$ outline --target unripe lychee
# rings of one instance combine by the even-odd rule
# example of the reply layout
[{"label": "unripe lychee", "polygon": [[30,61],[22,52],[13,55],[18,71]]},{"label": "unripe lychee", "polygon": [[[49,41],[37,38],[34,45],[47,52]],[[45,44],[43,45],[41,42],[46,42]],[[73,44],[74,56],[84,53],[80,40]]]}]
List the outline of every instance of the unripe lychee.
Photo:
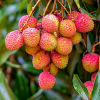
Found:
[{"label": "unripe lychee", "polygon": [[50,72],[52,75],[56,75],[58,71],[58,67],[56,67],[52,62],[50,65]]},{"label": "unripe lychee", "polygon": [[91,81],[94,83],[97,73],[96,71],[95,73],[93,73],[91,77]]},{"label": "unripe lychee", "polygon": [[68,19],[74,21],[75,21],[75,20],[79,13],[78,11],[71,11],[67,16]]},{"label": "unripe lychee", "polygon": [[22,46],[24,42],[23,41],[23,37],[21,33],[20,34],[19,30],[14,30],[16,31],[13,31],[7,34],[6,39],[5,37],[5,42],[6,48],[10,50],[14,50],[18,49]]},{"label": "unripe lychee", "polygon": [[[29,27],[33,28],[37,26],[37,21],[35,17],[30,17],[29,21],[28,21],[27,25],[24,26],[23,30]],[[21,29],[26,22],[29,16],[30,15],[25,15],[21,17],[19,21],[19,25],[18,23],[19,26],[19,29]]]},{"label": "unripe lychee", "polygon": [[39,30],[38,30],[35,28],[29,28],[25,29],[22,33],[24,40],[25,44],[31,47],[34,47],[38,45],[39,43],[40,38],[40,34]]},{"label": "unripe lychee", "polygon": [[82,61],[83,67],[84,67],[86,71],[90,72],[94,72],[98,69],[99,63],[99,55],[95,53],[91,53],[84,55]]},{"label": "unripe lychee", "polygon": [[55,65],[56,66],[61,69],[63,69],[67,66],[68,62],[68,55],[62,55],[58,53],[55,52],[52,56],[52,60]]},{"label": "unripe lychee", "polygon": [[76,28],[78,32],[88,32],[92,30],[93,30],[94,26],[94,22],[93,21],[87,14],[82,13],[80,14],[76,17],[75,22]]},{"label": "unripe lychee", "polygon": [[40,50],[40,46],[30,47],[26,45],[25,46],[25,50],[28,54],[32,55],[36,53]]},{"label": "unripe lychee", "polygon": [[76,28],[74,22],[73,22],[70,20],[64,19],[66,20],[62,20],[60,23],[59,30],[61,35],[65,37],[70,37],[74,35],[76,31]]},{"label": "unripe lychee", "polygon": [[73,44],[78,44],[82,39],[81,33],[77,32],[76,31],[75,35],[74,35],[71,37],[70,38]]},{"label": "unripe lychee", "polygon": [[38,69],[42,69],[44,67],[49,64],[50,60],[49,54],[47,53],[43,50],[42,50],[38,52],[33,56],[32,64],[33,63],[34,68]]},{"label": "unripe lychee", "polygon": [[55,49],[57,45],[57,43],[56,39],[52,34],[48,33],[45,33],[41,35],[40,42],[39,44],[41,48],[47,51],[50,51]]},{"label": "unripe lychee", "polygon": [[50,33],[57,32],[59,26],[59,22],[58,18],[54,15],[53,14],[50,14],[46,15],[44,18],[43,16],[42,22],[42,26],[44,30]]},{"label": "unripe lychee", "polygon": [[69,54],[72,50],[72,41],[68,38],[61,37],[57,39],[57,45],[55,50],[59,53],[63,55],[65,55]]},{"label": "unripe lychee", "polygon": [[87,87],[89,94],[88,93],[89,97],[90,98],[91,98],[92,88],[93,90],[93,85],[92,81],[88,81],[83,84]]},{"label": "unripe lychee", "polygon": [[45,71],[45,72],[40,73],[38,81],[39,81],[39,85],[42,89],[47,90],[51,89],[54,85],[55,84],[55,80],[56,80],[54,76],[48,72]]}]

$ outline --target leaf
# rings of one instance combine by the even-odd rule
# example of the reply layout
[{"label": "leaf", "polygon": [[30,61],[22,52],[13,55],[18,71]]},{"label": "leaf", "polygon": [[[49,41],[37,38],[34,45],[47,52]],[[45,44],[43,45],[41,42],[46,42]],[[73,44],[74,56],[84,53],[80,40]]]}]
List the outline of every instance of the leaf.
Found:
[{"label": "leaf", "polygon": [[43,2],[40,2],[39,7],[39,12],[42,17],[43,15],[43,14],[45,10],[45,8],[46,6],[41,3]]},{"label": "leaf", "polygon": [[77,74],[74,74],[73,79],[73,85],[76,91],[81,95],[83,99],[88,100],[88,91],[85,85],[82,83]]},{"label": "leaf", "polygon": [[14,89],[15,93],[19,99],[20,100],[26,100],[24,99],[28,98],[29,94],[27,93],[29,93],[28,88],[28,81],[24,74],[24,73],[19,70],[16,75],[15,84]]},{"label": "leaf", "polygon": [[73,5],[73,0],[65,0],[65,2],[67,2],[71,13],[72,3]]},{"label": "leaf", "polygon": [[17,98],[12,91],[8,85],[5,77],[2,71],[0,69],[0,100],[19,100]]},{"label": "leaf", "polygon": [[88,15],[94,20],[96,20],[96,18],[84,9],[82,8],[80,8],[83,14],[84,13]]},{"label": "leaf", "polygon": [[32,1],[28,4],[27,9],[27,13],[30,14],[30,12],[32,9],[33,4],[33,0],[30,0]]},{"label": "leaf", "polygon": [[34,81],[30,82],[30,87],[32,95],[36,93],[37,92],[37,88],[34,82],[32,82]]},{"label": "leaf", "polygon": [[[8,49],[4,46],[6,45],[3,45],[0,50],[0,67],[3,63],[4,65],[4,63],[8,58],[9,56],[16,53],[18,51],[16,50],[13,51],[7,50]],[[3,53],[2,54],[2,52],[3,52]]]},{"label": "leaf", "polygon": [[100,21],[100,4],[99,6],[96,13],[96,19]]},{"label": "leaf", "polygon": [[76,4],[78,8],[79,9],[80,9],[80,5],[79,0],[74,0],[74,1]]},{"label": "leaf", "polygon": [[96,76],[93,88],[91,96],[91,100],[100,100],[100,71],[99,71]]}]

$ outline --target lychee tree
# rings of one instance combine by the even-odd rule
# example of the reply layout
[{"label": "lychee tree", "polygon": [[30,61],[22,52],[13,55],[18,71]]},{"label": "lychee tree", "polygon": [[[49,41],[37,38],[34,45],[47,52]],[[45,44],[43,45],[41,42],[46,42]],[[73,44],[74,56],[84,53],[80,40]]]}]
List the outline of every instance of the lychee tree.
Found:
[{"label": "lychee tree", "polygon": [[100,95],[100,64],[99,47],[100,41],[99,43],[100,23],[100,4],[99,0],[24,0],[20,1],[6,0],[5,1],[1,0],[0,3],[1,7],[0,14],[1,14],[0,21],[0,76],[0,100],[59,100],[99,100],[100,98],[99,93]]}]

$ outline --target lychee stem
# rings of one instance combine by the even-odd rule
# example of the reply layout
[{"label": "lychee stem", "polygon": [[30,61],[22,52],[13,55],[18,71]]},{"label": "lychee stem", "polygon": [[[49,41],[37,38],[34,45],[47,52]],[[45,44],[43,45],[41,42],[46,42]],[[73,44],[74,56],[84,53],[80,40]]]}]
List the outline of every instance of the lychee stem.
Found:
[{"label": "lychee stem", "polygon": [[30,13],[28,18],[26,22],[21,29],[18,30],[20,31],[21,33],[24,27],[25,26],[26,26],[32,14],[37,6],[41,1],[42,0],[38,0],[34,6],[33,8],[32,6],[32,11]]},{"label": "lychee stem", "polygon": [[54,3],[53,8],[51,12],[52,14],[54,12],[56,8],[56,4],[57,0],[54,0]]},{"label": "lychee stem", "polygon": [[49,1],[43,14],[43,18],[45,16],[46,12],[47,11],[50,4],[52,0],[49,0]]},{"label": "lychee stem", "polygon": [[[64,11],[63,7],[61,7],[62,15],[62,20],[64,17]],[[62,0],[62,5],[64,5],[64,0]]]},{"label": "lychee stem", "polygon": [[94,53],[95,49],[95,48],[99,43],[100,45],[100,42],[96,43],[95,45],[93,45],[92,49],[92,53]]},{"label": "lychee stem", "polygon": [[58,2],[64,9],[67,13],[69,16],[69,12],[67,10],[62,4],[59,0],[57,0]]}]

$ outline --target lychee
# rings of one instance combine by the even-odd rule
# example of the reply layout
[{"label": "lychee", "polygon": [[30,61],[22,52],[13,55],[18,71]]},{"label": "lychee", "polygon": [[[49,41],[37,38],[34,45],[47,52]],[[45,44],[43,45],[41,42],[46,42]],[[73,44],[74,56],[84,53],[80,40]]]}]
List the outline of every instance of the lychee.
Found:
[{"label": "lychee", "polygon": [[57,43],[56,39],[52,34],[48,33],[45,33],[41,35],[40,42],[39,44],[41,48],[47,51],[50,51],[55,49],[57,45]]},{"label": "lychee", "polygon": [[38,81],[39,81],[39,85],[42,89],[47,90],[51,89],[54,85],[55,84],[55,80],[56,80],[54,76],[48,72],[44,71],[45,72],[40,73]]},{"label": "lychee", "polygon": [[50,72],[52,75],[56,75],[58,71],[58,67],[56,67],[52,62],[50,65]]},{"label": "lychee", "polygon": [[40,29],[42,29],[42,27],[41,23],[37,23],[36,29],[37,27],[38,31]]},{"label": "lychee", "polygon": [[55,65],[56,66],[61,69],[63,69],[67,66],[68,62],[68,55],[62,55],[58,53],[55,52],[52,56],[52,60]]},{"label": "lychee", "polygon": [[75,22],[73,22],[70,20],[64,19],[66,20],[62,20],[60,23],[59,30],[61,35],[65,37],[70,37],[74,35],[76,31],[76,27],[74,23]]},{"label": "lychee", "polygon": [[71,11],[67,16],[68,19],[74,21],[75,21],[75,20],[79,13],[78,11]]},{"label": "lychee", "polygon": [[72,50],[72,41],[68,38],[61,37],[57,39],[57,45],[55,50],[59,53],[63,55],[65,55],[69,54]]},{"label": "lychee", "polygon": [[85,55],[84,55],[82,59],[82,63],[84,68],[85,68],[86,71],[90,72],[94,72],[98,69],[99,65],[99,55],[95,53],[90,53]]},{"label": "lychee", "polygon": [[87,14],[81,13],[76,17],[75,22],[76,28],[78,32],[84,32],[82,33],[87,32],[88,32],[92,30],[93,30],[94,26],[94,22],[93,21]]},{"label": "lychee", "polygon": [[23,41],[23,37],[21,33],[20,34],[19,30],[14,30],[16,31],[13,31],[7,34],[6,39],[5,37],[5,42],[6,48],[10,50],[14,50],[18,49],[22,46],[24,42]]},{"label": "lychee", "polygon": [[28,54],[32,55],[36,53],[40,50],[40,46],[30,47],[26,45],[25,46],[25,50]]},{"label": "lychee", "polygon": [[82,39],[81,33],[77,32],[76,31],[75,35],[74,35],[71,37],[70,38],[73,44],[78,44]]},{"label": "lychee", "polygon": [[[31,16],[27,24],[27,25],[24,26],[23,30],[29,27],[32,28],[36,27],[37,26],[37,22],[36,18]],[[26,22],[29,16],[30,15],[25,15],[20,18],[18,26],[19,26],[19,29],[21,29]]]},{"label": "lychee", "polygon": [[43,50],[42,50],[38,52],[33,56],[32,64],[33,63],[34,68],[38,69],[42,69],[44,67],[49,64],[50,60],[49,54],[47,53]]},{"label": "lychee", "polygon": [[59,22],[58,18],[54,15],[53,14],[50,14],[46,15],[44,18],[43,16],[42,22],[42,26],[45,31],[51,33],[57,32],[59,26]]},{"label": "lychee", "polygon": [[48,64],[47,66],[43,67],[43,71],[51,72],[50,71],[50,65]]},{"label": "lychee", "polygon": [[90,98],[91,98],[92,88],[93,90],[93,85],[92,81],[88,81],[83,84],[87,87],[89,94],[88,93],[89,97]]},{"label": "lychee", "polygon": [[96,71],[95,73],[93,73],[91,77],[91,81],[94,83],[97,73]]},{"label": "lychee", "polygon": [[39,30],[38,30],[35,28],[29,28],[25,29],[22,33],[24,40],[25,44],[31,47],[34,47],[38,45],[39,43],[40,38],[40,34]]}]

